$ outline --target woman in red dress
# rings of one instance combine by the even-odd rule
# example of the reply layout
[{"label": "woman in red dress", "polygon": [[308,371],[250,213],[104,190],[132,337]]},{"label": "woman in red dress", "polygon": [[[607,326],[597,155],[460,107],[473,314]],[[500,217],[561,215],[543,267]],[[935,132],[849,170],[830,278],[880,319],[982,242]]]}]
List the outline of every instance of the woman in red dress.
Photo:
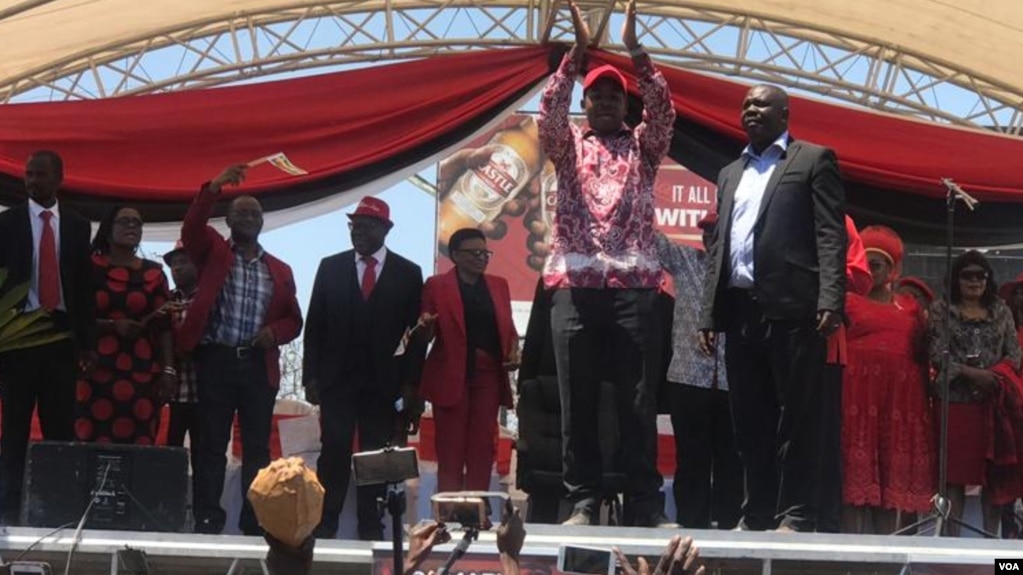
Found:
[{"label": "woman in red dress", "polygon": [[151,445],[155,443],[159,410],[165,393],[172,392],[176,385],[171,330],[165,306],[169,298],[168,283],[159,263],[139,258],[136,254],[142,235],[142,221],[138,210],[128,207],[116,207],[101,222],[93,242],[93,283],[97,329],[96,363],[88,378],[78,382],[75,430],[78,441]]},{"label": "woman in red dress", "polygon": [[844,531],[855,533],[890,533],[910,521],[915,513],[930,510],[930,500],[935,490],[935,443],[926,386],[927,361],[924,342],[925,326],[921,309],[914,298],[893,293],[893,283],[897,280],[903,252],[903,242],[892,229],[881,226],[870,226],[861,231],[874,286],[866,297],[850,293],[847,297],[849,365],[845,371],[843,391],[843,498],[846,506]]}]

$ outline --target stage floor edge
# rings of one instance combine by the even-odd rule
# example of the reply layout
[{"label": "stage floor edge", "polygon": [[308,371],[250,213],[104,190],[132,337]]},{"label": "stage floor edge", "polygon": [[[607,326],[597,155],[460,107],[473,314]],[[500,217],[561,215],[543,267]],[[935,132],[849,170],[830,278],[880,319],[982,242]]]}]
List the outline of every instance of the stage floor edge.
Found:
[{"label": "stage floor edge", "polygon": [[[540,570],[550,573],[560,545],[619,546],[627,555],[641,555],[654,562],[671,536],[679,533],[693,537],[714,574],[753,573],[761,574],[798,573],[991,573],[995,559],[1014,558],[1023,560],[1023,545],[1018,541],[920,536],[875,536],[594,527],[565,527],[553,525],[528,525],[526,543],[522,553],[522,565],[547,565]],[[144,550],[155,573],[226,573],[235,559],[243,569],[235,573],[259,573],[259,561],[267,553],[263,539],[254,537],[85,530],[74,556],[74,574],[113,573],[111,565],[117,551],[127,547]],[[315,573],[345,573],[368,575],[374,571],[374,554],[378,563],[391,552],[388,544],[338,540],[317,541]],[[74,531],[67,530],[46,539],[24,558],[50,562],[55,571],[63,569]],[[8,562],[51,529],[38,528],[0,528],[0,556]],[[493,556],[496,552],[493,532],[483,532],[470,549],[470,555]],[[430,562],[442,561],[453,545],[437,547]]]}]

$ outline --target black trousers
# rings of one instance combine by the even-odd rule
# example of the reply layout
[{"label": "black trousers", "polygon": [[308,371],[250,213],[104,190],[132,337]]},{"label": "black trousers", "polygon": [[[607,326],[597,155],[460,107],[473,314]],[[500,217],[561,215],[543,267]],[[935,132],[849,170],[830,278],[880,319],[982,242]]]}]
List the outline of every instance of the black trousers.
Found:
[{"label": "black trousers", "polygon": [[734,441],[728,391],[671,383],[671,415],[676,447],[676,469],[673,488],[675,500],[677,522],[686,528],[709,529],[713,519],[719,529],[733,529],[740,520],[744,490],[742,465]]},{"label": "black trousers", "polygon": [[0,443],[2,506],[3,520],[6,525],[19,525],[23,482],[33,411],[38,407],[40,423],[45,440],[70,441],[74,439],[74,416],[77,367],[73,345],[69,339],[51,344],[8,352],[0,356],[0,396],[2,400],[2,435]]},{"label": "black trousers", "polygon": [[826,352],[826,339],[816,332],[814,317],[802,321],[770,320],[764,316],[757,302],[744,290],[729,290],[726,295],[731,315],[727,327],[726,355],[732,412],[737,444],[745,471],[746,499],[744,503],[742,525],[749,530],[763,530],[783,526],[799,531],[814,531],[817,516],[818,478],[820,383]]},{"label": "black trousers", "polygon": [[199,415],[197,403],[171,402],[167,441],[169,446],[183,447],[186,433],[189,435],[190,443],[189,453],[192,470],[193,490],[193,507],[195,504],[195,499],[198,488],[197,477],[197,472],[199,464],[199,426],[198,419]]},{"label": "black trousers", "polygon": [[552,295],[551,327],[558,374],[562,419],[564,481],[570,499],[578,509],[594,511],[600,496],[603,468],[599,437],[600,383],[609,379],[615,383],[621,441],[622,460],[628,475],[627,495],[639,520],[662,511],[659,489],[663,482],[656,466],[657,442],[656,415],[657,388],[663,373],[661,358],[663,322],[656,318],[654,311],[656,291],[652,289],[572,289],[557,289]]},{"label": "black trousers", "polygon": [[842,414],[842,396],[843,366],[829,363],[823,367],[820,392],[821,405],[820,409],[818,489],[819,493],[817,523],[816,527],[818,532],[837,533],[841,530],[843,474],[841,444]]},{"label": "black trousers", "polygon": [[[377,450],[389,445],[394,437],[396,412],[393,399],[384,398],[371,385],[361,385],[354,391],[336,386],[322,390],[320,398],[322,447],[317,466],[318,478],[325,491],[321,523],[316,532],[318,537],[331,538],[336,535],[351,475],[353,448],[353,442],[357,428],[360,451]],[[383,540],[382,512],[376,501],[386,495],[386,485],[357,488],[357,503],[358,533],[360,540]]]},{"label": "black trousers", "polygon": [[195,515],[197,532],[219,534],[225,525],[226,515],[220,504],[226,472],[226,450],[231,437],[233,420],[236,413],[239,421],[242,444],[241,488],[243,504],[238,527],[247,535],[259,535],[261,531],[247,496],[248,488],[260,469],[270,464],[269,445],[273,412],[277,390],[269,386],[263,352],[253,349],[240,353],[235,348],[206,345],[199,347],[195,354],[198,383],[199,454],[196,480]]}]

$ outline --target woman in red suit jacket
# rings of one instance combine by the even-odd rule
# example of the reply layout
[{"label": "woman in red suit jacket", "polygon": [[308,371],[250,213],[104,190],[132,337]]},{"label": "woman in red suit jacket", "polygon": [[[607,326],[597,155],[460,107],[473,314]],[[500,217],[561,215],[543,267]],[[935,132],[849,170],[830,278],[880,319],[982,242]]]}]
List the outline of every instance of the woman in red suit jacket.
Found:
[{"label": "woman in red suit jacket", "polygon": [[492,253],[487,248],[485,237],[479,230],[466,228],[455,232],[449,240],[449,254],[456,267],[451,272],[430,277],[423,287],[421,324],[425,337],[435,340],[426,361],[421,379],[421,395],[432,403],[435,422],[439,491],[486,490],[489,486],[495,450],[499,406],[513,407],[508,371],[516,368],[519,361],[518,337],[513,324],[508,283],[505,279],[484,273]]}]

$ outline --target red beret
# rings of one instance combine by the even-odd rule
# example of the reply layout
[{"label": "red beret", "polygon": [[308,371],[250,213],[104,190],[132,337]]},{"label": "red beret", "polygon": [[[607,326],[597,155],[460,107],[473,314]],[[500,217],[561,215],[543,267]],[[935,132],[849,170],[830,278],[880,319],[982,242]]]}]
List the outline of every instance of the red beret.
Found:
[{"label": "red beret", "polygon": [[904,248],[903,243],[899,235],[889,227],[877,225],[875,226],[868,226],[860,231],[860,236],[866,252],[872,252],[879,253],[887,258],[892,265],[896,267],[900,265],[904,255]]}]

